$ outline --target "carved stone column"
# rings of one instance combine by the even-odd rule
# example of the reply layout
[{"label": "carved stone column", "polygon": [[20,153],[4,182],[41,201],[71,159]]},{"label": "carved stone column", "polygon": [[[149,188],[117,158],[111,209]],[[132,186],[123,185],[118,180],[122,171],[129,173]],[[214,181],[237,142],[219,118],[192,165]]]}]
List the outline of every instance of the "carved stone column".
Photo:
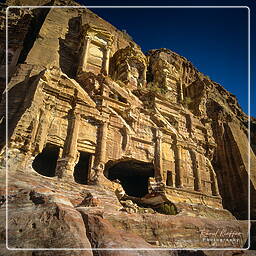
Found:
[{"label": "carved stone column", "polygon": [[155,178],[162,180],[162,132],[158,129],[156,129],[156,134],[155,149],[155,153],[154,157],[155,161]]},{"label": "carved stone column", "polygon": [[31,124],[32,126],[31,137],[29,143],[28,141],[27,150],[30,151],[35,151],[36,133],[37,135],[38,129],[40,118],[40,114],[39,114],[32,120]]},{"label": "carved stone column", "polygon": [[176,146],[176,163],[175,165],[176,169],[177,183],[177,187],[182,188],[183,186],[183,176],[184,178],[183,170],[182,161],[181,150],[181,146],[182,145],[178,144]]},{"label": "carved stone column", "polygon": [[217,178],[215,172],[213,168],[211,168],[210,173],[212,187],[211,185],[212,193],[212,195],[216,196],[220,196],[218,185]]},{"label": "carved stone column", "polygon": [[214,170],[210,160],[211,159],[212,159],[213,151],[209,152],[208,151],[208,156],[211,158],[209,159],[207,156],[205,159],[206,161],[206,169],[207,167],[210,173],[211,185],[212,195],[216,196],[220,196],[219,192],[217,179],[216,174]]},{"label": "carved stone column", "polygon": [[104,66],[103,68],[106,72],[107,76],[109,72],[109,67],[110,53],[111,48],[108,46],[107,46],[105,51],[105,55],[104,59],[105,58],[104,62]]},{"label": "carved stone column", "polygon": [[47,138],[48,131],[50,124],[51,112],[50,105],[46,105],[46,108],[42,110],[41,108],[40,112],[39,123],[35,120],[35,128],[34,128],[36,132],[32,132],[34,133],[33,136],[35,138],[34,143],[34,151],[35,153],[39,153],[42,152],[43,149]]},{"label": "carved stone column", "polygon": [[90,157],[89,162],[88,174],[87,179],[87,183],[91,181],[90,180],[92,179],[93,172],[93,169],[95,157],[96,156],[92,154]]},{"label": "carved stone column", "polygon": [[88,52],[91,40],[92,40],[91,37],[87,36],[84,38],[84,42],[83,46],[81,59],[80,63],[80,67],[79,68],[80,72],[86,72],[86,67],[88,55]]},{"label": "carved stone column", "polygon": [[145,63],[145,67],[143,71],[143,82],[142,86],[145,87],[147,82],[146,79],[147,67]]},{"label": "carved stone column", "polygon": [[195,181],[195,190],[198,191],[202,191],[201,173],[200,172],[200,164],[198,160],[198,153],[197,153],[193,151],[192,152],[193,156],[194,154],[194,165]]},{"label": "carved stone column", "polygon": [[218,186],[216,175],[212,169],[211,174],[212,178],[211,176],[212,184],[212,194],[215,196],[220,196]]},{"label": "carved stone column", "polygon": [[180,82],[180,89],[179,87],[180,91],[179,94],[180,100],[182,103],[184,99],[183,90],[183,81],[181,77]]},{"label": "carved stone column", "polygon": [[99,165],[100,163],[105,164],[106,151],[107,139],[108,127],[109,123],[105,121],[103,121],[100,126],[99,129],[99,144],[98,161]]},{"label": "carved stone column", "polygon": [[107,140],[108,128],[109,123],[106,121],[102,121],[99,126],[98,131],[97,147],[94,161],[94,165],[92,169],[92,174],[90,175],[90,179],[89,183],[94,184],[106,183],[106,179],[103,173],[105,167],[106,155]]},{"label": "carved stone column", "polygon": [[191,137],[195,136],[195,130],[194,126],[195,126],[193,122],[193,115],[191,114],[188,115],[189,127],[189,132]]},{"label": "carved stone column", "polygon": [[128,153],[129,155],[131,148],[131,144],[130,142],[132,135],[128,128],[124,126],[121,131],[123,136],[121,137],[123,138],[122,143],[122,147],[123,153]]},{"label": "carved stone column", "polygon": [[56,168],[55,175],[59,177],[60,176],[62,172],[59,170],[62,170],[63,160],[63,148],[59,148],[59,153],[56,165]]},{"label": "carved stone column", "polygon": [[[58,177],[62,178],[63,177],[73,178],[73,173],[75,165],[78,159],[77,144],[79,130],[80,122],[81,118],[79,113],[76,112],[76,110],[72,110],[70,114],[69,122],[70,122],[68,129],[68,130],[63,152],[63,158],[59,160],[57,165],[61,168],[56,171],[58,176]],[[58,163],[60,162],[63,164]]]}]

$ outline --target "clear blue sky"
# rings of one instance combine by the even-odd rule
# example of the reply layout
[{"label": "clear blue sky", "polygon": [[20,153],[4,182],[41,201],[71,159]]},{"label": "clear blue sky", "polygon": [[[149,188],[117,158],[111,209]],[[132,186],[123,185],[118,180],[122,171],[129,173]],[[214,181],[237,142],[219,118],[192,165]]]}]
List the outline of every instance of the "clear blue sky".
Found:
[{"label": "clear blue sky", "polygon": [[[100,8],[91,10],[121,30],[125,30],[132,36],[133,40],[141,46],[144,52],[150,49],[164,48],[168,48],[187,58],[202,72],[207,75],[213,80],[221,84],[229,91],[237,96],[239,103],[244,111],[248,114],[248,9],[244,8],[235,9],[233,8],[220,9],[216,8],[208,8],[204,9],[196,8],[176,9],[178,8],[149,9],[145,8],[141,9],[128,9],[130,8],[116,9],[113,8],[107,9]],[[251,53],[251,60],[253,65],[251,69],[252,74],[251,79],[251,115],[256,116],[255,97],[254,93],[255,75],[253,67],[255,67],[253,57],[255,53],[254,47],[255,25],[255,10],[256,0],[244,1],[162,1],[111,1],[95,0],[87,1],[79,0],[80,3],[86,5],[151,5],[168,5],[172,6],[183,5],[210,5],[215,6],[219,5],[236,6],[250,6],[252,25],[251,26],[252,32]]]}]

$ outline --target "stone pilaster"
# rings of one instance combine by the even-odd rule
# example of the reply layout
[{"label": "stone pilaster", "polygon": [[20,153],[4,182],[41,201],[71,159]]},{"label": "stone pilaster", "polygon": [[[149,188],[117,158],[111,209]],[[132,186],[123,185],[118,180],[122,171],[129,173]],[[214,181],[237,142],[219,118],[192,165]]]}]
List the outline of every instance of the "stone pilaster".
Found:
[{"label": "stone pilaster", "polygon": [[59,177],[62,172],[61,173],[63,162],[63,157],[62,159],[63,155],[63,148],[59,148],[59,152],[58,159],[56,165],[56,170],[55,175]]},{"label": "stone pilaster", "polygon": [[183,102],[184,98],[183,91],[183,81],[181,77],[180,82],[179,94],[180,102]]},{"label": "stone pilaster", "polygon": [[183,186],[183,178],[184,176],[182,162],[181,149],[181,145],[179,144],[177,144],[176,147],[176,157],[177,155],[175,167],[176,171],[177,182],[176,186],[180,188],[184,187]]},{"label": "stone pilaster", "polygon": [[147,82],[146,79],[147,67],[145,63],[145,67],[143,71],[143,82],[142,86],[145,87],[146,87]]},{"label": "stone pilaster", "polygon": [[155,140],[155,153],[154,157],[155,161],[155,178],[162,180],[163,175],[162,174],[162,141],[162,132],[158,129],[156,129]]},{"label": "stone pilaster", "polygon": [[91,37],[87,36],[84,38],[84,42],[83,46],[81,59],[80,64],[79,71],[82,72],[86,72],[86,67],[88,55],[89,48],[91,41]]},{"label": "stone pilaster", "polygon": [[123,140],[122,141],[122,147],[123,153],[128,153],[129,155],[131,148],[131,144],[130,142],[132,135],[128,128],[124,126],[122,129],[122,132],[121,130]]},{"label": "stone pilaster", "polygon": [[202,191],[201,173],[200,172],[200,162],[198,160],[198,156],[196,152],[192,151],[192,153],[194,156],[194,164],[193,168],[194,167],[195,183],[195,190],[198,191]]},{"label": "stone pilaster", "polygon": [[38,128],[40,119],[40,115],[35,115],[37,116],[33,119],[32,124],[32,126],[31,137],[29,142],[27,146],[27,150],[30,151],[34,151],[35,147],[36,137],[37,131],[38,133]]},{"label": "stone pilaster", "polygon": [[89,164],[88,173],[87,182],[90,182],[91,179],[92,181],[93,169],[95,159],[95,155],[91,155],[89,160]]},{"label": "stone pilaster", "polygon": [[108,76],[109,70],[109,66],[110,54],[111,48],[108,46],[107,45],[105,52],[104,66],[103,68],[105,71]]},{"label": "stone pilaster", "polygon": [[46,105],[46,108],[40,110],[40,114],[39,121],[35,120],[35,125],[33,133],[33,136],[32,134],[34,141],[34,151],[36,154],[42,152],[43,149],[45,145],[47,139],[48,131],[50,124],[51,113],[49,105]]},{"label": "stone pilaster", "polygon": [[210,171],[212,186],[212,195],[216,196],[220,196],[218,186],[217,178],[215,173],[213,169],[210,170]]},{"label": "stone pilaster", "polygon": [[193,115],[191,114],[188,115],[189,127],[189,132],[191,137],[195,136],[195,130],[193,120]]},{"label": "stone pilaster", "polygon": [[63,177],[73,178],[73,173],[75,165],[78,160],[77,142],[78,138],[80,123],[81,118],[79,113],[76,112],[76,110],[71,110],[70,116],[69,119],[69,125],[67,133],[67,135],[64,147],[63,154],[62,158],[58,160],[58,169],[56,172],[58,176],[58,177],[62,178]]},{"label": "stone pilaster", "polygon": [[106,152],[107,139],[108,127],[109,123],[105,121],[103,121],[100,126],[99,129],[99,149],[98,162],[104,164],[105,164]]},{"label": "stone pilaster", "polygon": [[108,127],[109,123],[108,122],[104,120],[105,121],[101,121],[98,132],[97,147],[96,152],[92,169],[92,173],[90,176],[90,181],[88,181],[92,184],[99,184],[103,182],[104,183],[106,179],[104,176],[103,172],[105,167],[106,155],[107,141]]}]

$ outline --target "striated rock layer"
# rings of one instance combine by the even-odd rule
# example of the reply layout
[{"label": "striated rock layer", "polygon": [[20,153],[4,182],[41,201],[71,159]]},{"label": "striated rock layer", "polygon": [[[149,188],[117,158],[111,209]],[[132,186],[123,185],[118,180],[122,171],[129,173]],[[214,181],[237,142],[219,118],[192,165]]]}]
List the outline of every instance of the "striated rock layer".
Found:
[{"label": "striated rock layer", "polygon": [[[16,9],[10,8],[9,13],[8,86],[5,91],[5,47],[1,40],[0,84],[2,95],[0,106],[0,155],[2,170],[8,168],[6,195],[4,181],[1,185],[1,239],[2,255],[55,255],[53,251],[8,251],[3,248],[7,238],[9,248],[87,248],[87,250],[57,251],[59,255],[218,255],[218,251],[152,251],[157,248],[244,248],[248,237],[248,187],[250,183],[251,203],[251,219],[255,219],[255,175],[256,171],[255,142],[255,119],[251,120],[251,147],[248,138],[248,118],[241,109],[235,96],[200,72],[185,58],[167,49],[157,49],[144,53],[128,34],[120,31],[87,9],[83,8],[52,8]],[[74,2],[48,1],[37,1],[38,5],[78,5]],[[5,16],[1,15],[0,38],[5,39]],[[8,240],[5,233],[5,207],[8,207]],[[124,251],[120,248],[146,248],[139,251]],[[98,250],[94,248],[119,248],[115,251]],[[25,4],[18,1],[7,1],[8,5]],[[8,117],[5,112],[8,91]],[[8,122],[8,133],[5,138],[5,127]],[[224,255],[234,255],[231,250]],[[247,256],[251,252],[240,252]],[[26,1],[26,5],[31,5],[31,1]]]}]

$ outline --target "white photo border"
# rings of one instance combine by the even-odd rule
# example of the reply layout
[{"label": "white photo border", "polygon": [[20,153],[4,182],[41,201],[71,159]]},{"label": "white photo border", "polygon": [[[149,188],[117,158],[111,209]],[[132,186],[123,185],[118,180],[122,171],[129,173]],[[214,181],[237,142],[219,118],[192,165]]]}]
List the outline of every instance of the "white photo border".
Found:
[{"label": "white photo border", "polygon": [[[8,250],[19,251],[84,251],[90,250],[97,251],[118,251],[122,250],[135,251],[148,251],[185,250],[240,250],[249,250],[251,241],[250,232],[250,177],[250,149],[251,151],[250,142],[250,115],[251,111],[250,106],[250,93],[251,74],[250,67],[251,69],[250,51],[251,43],[250,45],[251,36],[250,38],[251,21],[250,17],[251,13],[250,7],[246,6],[8,6],[6,9],[6,107],[6,150],[6,156],[5,161],[6,159],[6,247]],[[200,9],[207,8],[216,8],[233,9],[231,8],[247,9],[248,13],[248,52],[247,50],[248,58],[248,122],[248,187],[248,247],[246,248],[217,248],[219,247],[213,248],[171,248],[12,248],[8,246],[8,53],[8,11],[13,8],[24,9],[53,8],[63,8],[88,9],[111,8],[116,8],[129,9],[141,8],[150,9],[155,8],[159,9],[166,8],[193,8],[191,9],[200,8]]]}]

